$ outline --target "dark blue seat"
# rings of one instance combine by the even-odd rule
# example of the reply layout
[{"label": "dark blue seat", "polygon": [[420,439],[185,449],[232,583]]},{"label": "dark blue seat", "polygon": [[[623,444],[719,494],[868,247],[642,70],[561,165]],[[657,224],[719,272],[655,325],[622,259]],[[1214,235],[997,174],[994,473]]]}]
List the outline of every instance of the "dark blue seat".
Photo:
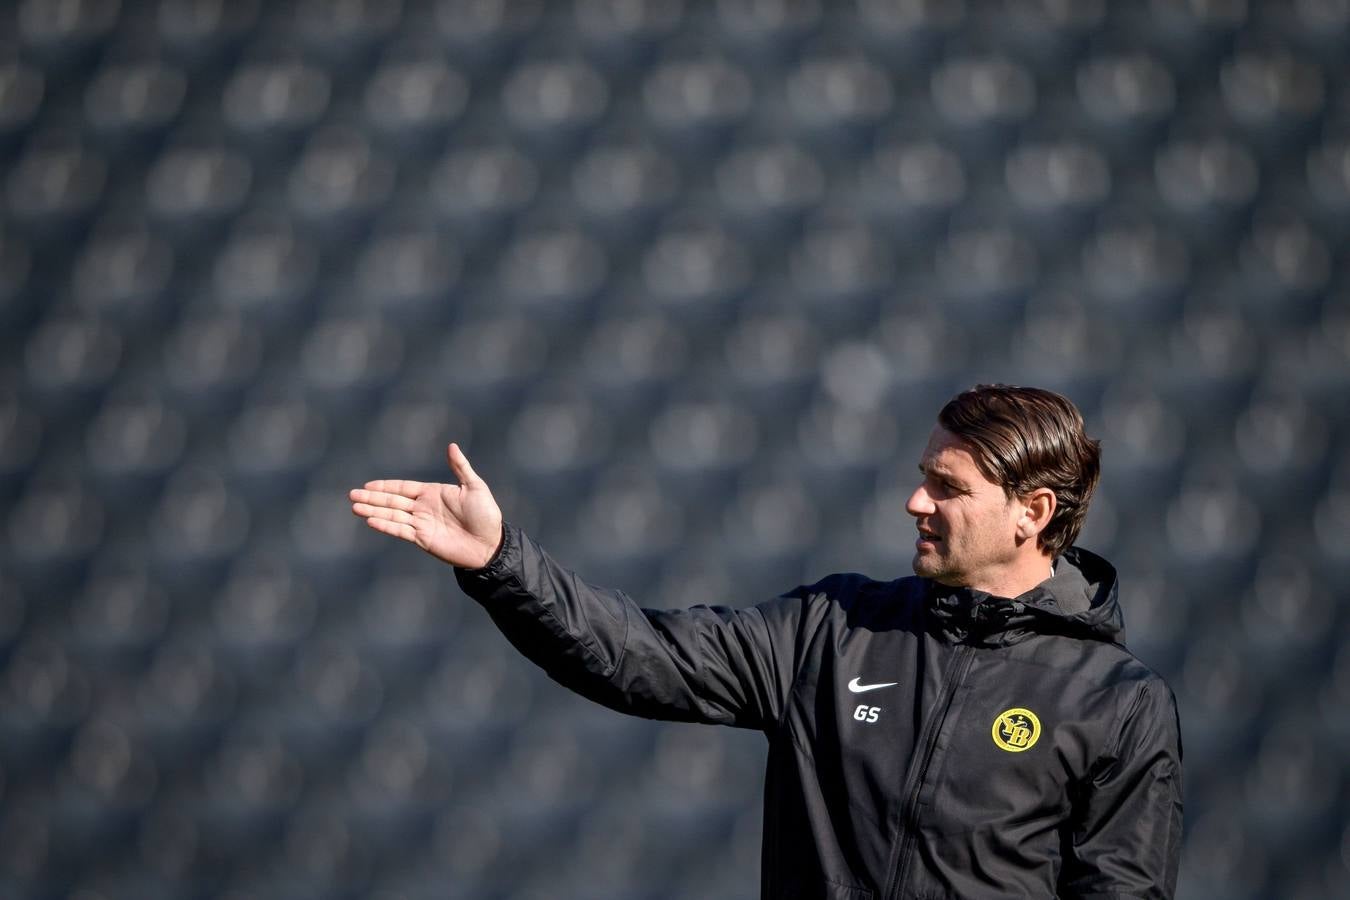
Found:
[{"label": "dark blue seat", "polygon": [[888,467],[911,462],[895,459],[901,445],[900,430],[905,427],[883,403],[852,405],[826,395],[817,398],[799,413],[796,422],[794,452],[804,484],[810,484],[814,502],[828,503],[837,508],[855,508],[869,497],[877,472]]},{"label": "dark blue seat", "polygon": [[625,464],[611,464],[598,476],[591,491],[570,508],[571,529],[559,535],[556,544],[550,540],[551,550],[594,583],[636,590],[644,588],[652,582],[661,563],[685,545],[687,517],[680,496],[669,491],[650,470],[650,460],[644,458]]},{"label": "dark blue seat", "polygon": [[1109,4],[1102,0],[1061,5],[1043,2],[1009,3],[997,8],[986,21],[991,40],[998,48],[1031,65],[1038,77],[1055,79],[1075,62],[1088,46],[1093,44],[1105,33],[1110,34]]},{"label": "dark blue seat", "polygon": [[211,269],[210,293],[212,310],[234,312],[269,330],[287,330],[302,325],[312,315],[313,293],[319,276],[320,248],[308,231],[286,217],[267,209],[259,209],[255,214],[241,213],[234,221],[229,234],[218,251]]},{"label": "dark blue seat", "polygon": [[397,178],[397,163],[377,152],[363,131],[338,125],[313,130],[287,176],[287,205],[307,234],[314,235],[340,246],[359,238],[389,200]]},{"label": "dark blue seat", "polygon": [[1240,590],[1251,576],[1255,565],[1255,554],[1268,526],[1264,512],[1247,491],[1227,454],[1217,451],[1189,453],[1187,469],[1175,495],[1166,508],[1161,525],[1167,537],[1162,560],[1166,570],[1184,586],[1211,591]]},{"label": "dark blue seat", "polygon": [[1123,515],[1131,516],[1136,512],[1147,512],[1173,495],[1179,482],[1181,465],[1188,447],[1188,420],[1156,392],[1140,381],[1126,374],[1105,392],[1099,414],[1089,424],[1089,433],[1100,439],[1109,450],[1102,457],[1101,489],[1108,492]]},{"label": "dark blue seat", "polygon": [[133,154],[150,149],[182,113],[190,88],[187,73],[170,63],[152,58],[114,59],[93,74],[84,95],[86,132],[92,136],[96,144],[113,155]]},{"label": "dark blue seat", "polygon": [[1350,488],[1343,465],[1329,487],[1317,502],[1313,510],[1313,532],[1319,559],[1319,568],[1329,580],[1341,590],[1350,585],[1350,543],[1346,541],[1347,529],[1350,525]]},{"label": "dark blue seat", "polygon": [[116,506],[145,507],[152,503],[183,456],[190,436],[190,421],[153,392],[131,385],[120,385],[111,391],[98,413],[85,430],[85,467],[93,485],[103,497]]},{"label": "dark blue seat", "polygon": [[1239,414],[1233,433],[1234,444],[1244,483],[1255,499],[1274,512],[1292,506],[1305,508],[1314,503],[1325,481],[1333,427],[1323,411],[1283,388],[1259,391],[1249,406]]},{"label": "dark blue seat", "polygon": [[346,768],[359,751],[371,725],[377,720],[386,702],[385,682],[375,667],[363,659],[355,636],[319,626],[296,644],[292,659],[278,674],[272,695],[255,697],[250,710],[261,728],[282,741],[286,749],[308,768],[328,770]]},{"label": "dark blue seat", "polygon": [[1320,840],[1340,824],[1340,811],[1335,790],[1329,790],[1343,777],[1343,760],[1318,742],[1298,737],[1316,731],[1316,719],[1307,707],[1294,702],[1274,719],[1281,727],[1264,735],[1251,759],[1246,780],[1246,824],[1252,837],[1277,859],[1286,859]]},{"label": "dark blue seat", "polygon": [[1005,162],[1005,183],[1016,217],[1027,225],[1044,245],[1075,238],[1111,200],[1114,184],[1111,164],[1095,143],[1071,136],[1061,136],[1026,140],[1010,149]]},{"label": "dark blue seat", "polygon": [[71,15],[56,2],[26,2],[16,7],[13,18],[16,29],[15,35],[26,50],[53,67],[75,67],[87,61],[118,28],[122,5],[116,0],[93,0],[80,6],[79,15]]},{"label": "dark blue seat", "polygon": [[508,3],[483,3],[476,0],[434,0],[434,32],[456,59],[474,70],[489,70],[506,62],[519,47],[539,30],[544,19],[544,0],[524,0]]},{"label": "dark blue seat", "polygon": [[98,867],[99,862],[116,857],[130,828],[153,801],[159,788],[158,768],[149,753],[121,723],[111,716],[93,715],[75,731],[61,765],[67,774],[54,792],[55,829],[67,839],[63,851],[81,854],[75,857],[88,872]]},{"label": "dark blue seat", "polygon": [[321,67],[300,60],[260,58],[242,60],[224,84],[221,111],[223,121],[229,131],[250,154],[260,161],[270,161],[288,156],[327,112],[333,91],[332,79]]},{"label": "dark blue seat", "polygon": [[805,50],[800,62],[787,68],[783,75],[787,101],[786,125],[829,157],[846,158],[864,148],[877,129],[895,114],[895,94],[890,73],[878,59],[830,40]]},{"label": "dark blue seat", "polygon": [[82,583],[89,563],[108,537],[113,512],[82,479],[50,465],[28,478],[19,499],[7,510],[5,518],[9,538],[4,556],[13,572],[25,589],[40,597],[58,596]]},{"label": "dark blue seat", "polygon": [[72,628],[70,646],[85,663],[105,674],[126,673],[139,677],[165,636],[172,608],[172,597],[151,575],[147,561],[121,548],[115,553],[110,549],[91,564],[91,572],[79,594],[74,598],[70,613]]},{"label": "dark blue seat", "polygon": [[[63,646],[49,630],[29,627],[21,640],[8,649],[2,675],[7,701],[6,715],[0,722],[4,740],[0,742],[0,759],[5,764],[7,780],[21,787],[25,782],[22,776],[50,773],[56,759],[67,750],[72,735],[89,717],[97,699],[94,672]],[[16,801],[25,793],[19,789]],[[40,593],[32,592],[31,596],[41,598]]]},{"label": "dark blue seat", "polygon": [[1164,60],[1136,44],[1110,48],[1089,55],[1078,66],[1075,79],[1076,99],[1081,111],[1081,121],[1100,142],[1099,146],[1121,161],[1128,161],[1136,154],[1149,148],[1162,134],[1176,108],[1177,98],[1176,80]]},{"label": "dark blue seat", "polygon": [[1158,147],[1154,165],[1154,181],[1161,208],[1193,244],[1207,248],[1220,246],[1234,235],[1256,198],[1261,185],[1258,160],[1246,145],[1227,134],[1201,128],[1196,131],[1177,134]]},{"label": "dark blue seat", "polygon": [[1220,95],[1225,108],[1253,145],[1272,161],[1279,160],[1284,152],[1299,146],[1311,136],[1326,103],[1328,88],[1326,78],[1316,61],[1288,47],[1274,43],[1240,49],[1220,67],[1219,74]]},{"label": "dark blue seat", "polygon": [[1314,555],[1280,547],[1260,558],[1250,586],[1241,599],[1238,612],[1243,630],[1244,650],[1254,668],[1265,671],[1269,680],[1283,688],[1290,697],[1291,705],[1298,706],[1306,695],[1306,685],[1322,676],[1325,662],[1336,649],[1331,639],[1337,614],[1337,600],[1313,564]]},{"label": "dark blue seat", "polygon": [[569,154],[603,121],[610,107],[613,90],[604,74],[584,58],[550,44],[544,44],[522,52],[511,69],[504,74],[500,98],[501,108],[505,121],[517,138],[544,154]]},{"label": "dark blue seat", "polygon": [[328,64],[350,66],[367,63],[370,55],[396,32],[404,11],[402,3],[356,2],[337,8],[320,0],[301,0],[293,8],[293,26],[296,37],[309,55]]},{"label": "dark blue seat", "polygon": [[1124,329],[1126,334],[1148,335],[1174,322],[1182,313],[1182,294],[1191,283],[1194,262],[1191,252],[1182,234],[1147,218],[1128,216],[1118,219],[1109,217],[1081,240],[1080,263],[1083,284],[1082,297],[1090,312]]},{"label": "dark blue seat", "polygon": [[245,404],[224,435],[231,489],[249,502],[276,503],[285,498],[293,500],[303,492],[306,478],[315,472],[322,463],[331,444],[332,432],[328,414],[316,404],[290,392],[276,393],[261,387]]},{"label": "dark blue seat", "polygon": [[583,0],[573,5],[570,25],[576,30],[575,42],[612,72],[622,72],[633,66],[641,66],[650,51],[673,38],[686,23],[686,14],[681,2],[663,2],[632,5],[612,0]]},{"label": "dark blue seat", "polygon": [[938,129],[973,158],[988,160],[1001,152],[1014,132],[1031,116],[1037,101],[1037,85],[1030,69],[1001,51],[962,46],[958,43],[949,47],[943,60],[934,67],[930,82],[930,100]]},{"label": "dark blue seat", "polygon": [[399,155],[425,155],[441,147],[447,134],[461,119],[472,95],[472,83],[457,69],[452,67],[431,48],[419,46],[405,50],[392,48],[371,73],[363,94],[363,114],[365,123],[375,136],[399,151]]},{"label": "dark blue seat", "polygon": [[340,421],[361,421],[369,414],[402,372],[407,343],[403,329],[359,307],[353,310],[335,309],[318,317],[298,346],[297,372],[290,376],[300,381],[304,396],[321,410],[334,415]]},{"label": "dark blue seat", "polygon": [[603,243],[585,230],[568,223],[529,219],[517,223],[515,234],[502,248],[495,264],[495,277],[491,289],[496,308],[506,311],[516,310],[544,324],[569,325],[585,318],[591,305],[605,288],[615,264]]},{"label": "dark blue seat", "polygon": [[255,183],[257,170],[248,155],[231,149],[215,138],[184,134],[173,140],[146,168],[144,206],[160,237],[178,246],[193,245],[198,248],[207,237],[219,236],[248,200]]},{"label": "dark blue seat", "polygon": [[615,439],[613,424],[604,412],[572,385],[546,385],[530,395],[510,419],[506,439],[506,449],[515,474],[514,480],[526,494],[561,510],[573,510],[600,469],[605,466]]},{"label": "dark blue seat", "polygon": [[195,423],[217,423],[233,416],[261,368],[265,346],[262,329],[237,314],[195,310],[185,315],[173,331],[165,334],[161,342],[161,373],[165,400]]},{"label": "dark blue seat", "polygon": [[404,328],[413,339],[453,320],[458,309],[459,294],[463,290],[464,254],[461,243],[440,231],[435,224],[417,219],[405,220],[396,217],[376,226],[370,237],[363,242],[355,259],[355,292],[344,305],[352,307],[348,312],[362,315],[376,313],[389,323]]},{"label": "dark blue seat", "polygon": [[299,572],[313,581],[324,596],[360,589],[368,580],[380,556],[400,548],[395,544],[373,540],[369,528],[362,519],[352,514],[347,496],[350,488],[361,483],[368,470],[364,455],[343,450],[328,454],[323,466],[313,473],[292,506],[287,508],[283,521],[276,523],[278,533],[284,528],[285,538],[276,533],[275,540],[286,540]]},{"label": "dark blue seat", "polygon": [[969,177],[961,156],[925,130],[897,128],[878,136],[872,151],[861,163],[847,199],[850,208],[861,210],[867,217],[885,230],[888,238],[901,247],[927,247],[939,238],[948,216],[968,195]]},{"label": "dark blue seat", "polygon": [[1236,766],[1231,762],[1223,768],[1230,781],[1204,800],[1214,801],[1209,803],[1195,802],[1204,812],[1192,817],[1182,851],[1182,862],[1179,870],[1176,897],[1198,899],[1217,891],[1236,900],[1256,900],[1269,895],[1268,882],[1274,860],[1261,842],[1243,826],[1240,800],[1231,796],[1241,782],[1241,773],[1232,771]]},{"label": "dark blue seat", "polygon": [[648,430],[648,446],[656,471],[666,484],[669,492],[698,501],[725,496],[738,476],[751,462],[762,441],[762,426],[750,411],[706,386],[687,385],[676,391],[664,408],[654,411]]},{"label": "dark blue seat", "polygon": [[686,373],[693,349],[690,332],[659,312],[625,308],[603,311],[591,330],[581,341],[581,380],[587,395],[595,398],[598,407],[625,417],[642,417],[655,408]]},{"label": "dark blue seat", "polygon": [[1307,323],[1315,319],[1334,274],[1334,251],[1331,245],[1333,231],[1321,229],[1288,209],[1278,209],[1256,215],[1251,230],[1242,240],[1237,250],[1239,280],[1230,291],[1253,322],[1280,330]]},{"label": "dark blue seat", "polygon": [[46,75],[41,67],[12,58],[0,68],[0,150],[8,154],[28,133],[29,128],[39,112],[48,89]]},{"label": "dark blue seat", "polygon": [[[200,793],[197,798],[202,840],[210,845],[217,857],[237,864],[270,858],[285,837],[287,821],[299,798],[308,771],[302,761],[286,749],[278,737],[245,722],[240,722],[225,735],[219,747],[202,761]],[[238,875],[245,878],[257,867],[244,867]]]},{"label": "dark blue seat", "polygon": [[240,696],[240,681],[226,656],[213,649],[209,632],[201,626],[201,615],[183,615],[154,645],[154,655],[139,677],[134,698],[136,736],[144,743],[165,776],[165,782],[191,781],[198,773],[201,758],[214,750],[235,715],[250,702],[250,695]]},{"label": "dark blue seat", "polygon": [[808,492],[799,475],[784,464],[766,467],[767,471],[749,473],[740,479],[720,518],[723,557],[736,574],[737,588],[755,597],[766,598],[786,589],[785,581],[801,582],[802,578],[784,574],[801,572],[817,538],[822,535],[821,499]]},{"label": "dark blue seat", "polygon": [[941,51],[945,43],[954,36],[959,36],[969,21],[966,4],[935,4],[913,3],[906,0],[863,0],[857,4],[856,18],[857,40],[872,49],[876,58],[902,73],[911,74],[923,71]]},{"label": "dark blue seat", "polygon": [[711,365],[717,373],[717,379],[734,399],[758,416],[775,418],[784,424],[805,404],[819,377],[822,328],[797,309],[781,310],[781,304],[765,304],[763,309],[746,308],[720,341],[721,354]]},{"label": "dark blue seat", "polygon": [[[455,640],[447,645],[438,663],[408,702],[409,715],[421,723],[436,752],[483,767],[480,773],[485,779],[500,765],[503,746],[524,722],[541,710],[539,694],[550,683],[527,662],[505,655],[501,638],[482,611],[470,608],[465,610],[465,621]],[[451,596],[445,601],[472,606],[468,598]]]},{"label": "dark blue seat", "polygon": [[631,135],[623,130],[617,130],[613,136],[602,136],[578,159],[572,169],[570,187],[577,218],[586,223],[610,246],[630,244],[646,235],[660,216],[667,212],[677,200],[684,183],[679,160],[664,152],[652,141]]},{"label": "dark blue seat", "polygon": [[816,328],[826,334],[855,333],[873,323],[883,296],[893,288],[896,265],[888,234],[850,213],[826,212],[807,221],[798,240],[784,249],[788,255],[784,301],[810,314]]},{"label": "dark blue seat", "polygon": [[9,168],[5,184],[7,221],[20,233],[42,242],[56,242],[77,237],[88,224],[108,186],[109,164],[104,156],[67,133],[46,131],[29,136],[21,153]]},{"label": "dark blue seat", "polygon": [[952,318],[968,317],[983,323],[1009,323],[1021,316],[1027,298],[1037,285],[1040,275],[1040,258],[1035,244],[1009,224],[988,220],[977,223],[954,225],[936,251],[935,270]]},{"label": "dark blue seat", "polygon": [[482,134],[473,132],[455,141],[431,168],[427,180],[427,193],[434,213],[450,227],[458,238],[469,246],[490,243],[493,238],[506,235],[513,218],[535,202],[543,178],[540,162],[504,134],[494,131]]},{"label": "dark blue seat", "polygon": [[1304,172],[1311,207],[1318,211],[1329,224],[1343,226],[1350,218],[1350,172],[1343,162],[1350,153],[1350,126],[1343,122],[1333,122],[1328,124],[1319,138],[1310,142]]},{"label": "dark blue seat", "polygon": [[155,33],[163,42],[168,53],[187,67],[215,63],[230,50],[236,49],[258,24],[260,0],[166,0],[159,4],[155,18]]},{"label": "dark blue seat", "polygon": [[1143,45],[1156,48],[1180,77],[1187,77],[1216,65],[1233,38],[1248,22],[1248,5],[1244,3],[1222,3],[1199,6],[1182,0],[1160,0],[1154,3],[1129,8],[1119,15],[1118,24]]},{"label": "dark blue seat", "polygon": [[824,23],[823,4],[815,0],[804,0],[804,2],[763,4],[750,0],[725,0],[717,4],[715,16],[719,39],[739,53],[747,55],[761,63],[778,61],[790,57],[804,41],[817,32]]},{"label": "dark blue seat", "polygon": [[1199,289],[1191,295],[1179,319],[1151,345],[1146,345],[1140,350],[1135,369],[1152,390],[1159,394],[1168,405],[1193,423],[1219,427],[1219,423],[1230,422],[1247,404],[1259,375],[1264,335],[1256,331],[1252,324],[1221,296],[1213,296]]},{"label": "dark blue seat", "polygon": [[735,58],[724,53],[711,42],[688,44],[679,43],[650,67],[643,83],[643,106],[649,128],[676,147],[690,152],[715,155],[733,131],[751,116],[755,95],[755,86],[749,74]]},{"label": "dark blue seat", "polygon": [[163,327],[171,320],[174,311],[168,302],[174,285],[173,277],[179,261],[171,244],[156,234],[138,217],[129,219],[114,217],[94,229],[82,248],[72,256],[72,292],[75,305],[84,312],[139,329],[151,330]]},{"label": "dark blue seat", "polygon": [[372,414],[372,421],[355,428],[350,439],[364,449],[368,472],[360,481],[395,477],[426,481],[445,481],[453,477],[448,467],[445,449],[451,441],[459,442],[472,456],[476,430],[471,419],[451,401],[437,396],[414,378],[398,382],[389,389],[384,400]]},{"label": "dark blue seat", "polygon": [[757,242],[767,242],[793,232],[808,214],[815,210],[824,198],[826,181],[824,169],[811,150],[803,144],[770,137],[761,138],[752,136],[739,142],[717,162],[714,174],[719,218],[732,224],[738,232]]},{"label": "dark blue seat", "polygon": [[242,553],[231,551],[227,580],[214,597],[209,625],[214,652],[236,673],[242,688],[251,689],[290,670],[297,652],[312,634],[320,599],[313,584],[298,573],[297,566],[279,549],[252,549]]}]

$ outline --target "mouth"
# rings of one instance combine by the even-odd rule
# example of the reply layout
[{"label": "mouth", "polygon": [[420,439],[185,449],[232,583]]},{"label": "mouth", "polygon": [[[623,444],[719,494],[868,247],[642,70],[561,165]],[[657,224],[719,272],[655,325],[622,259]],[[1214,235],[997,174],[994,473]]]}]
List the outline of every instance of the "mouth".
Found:
[{"label": "mouth", "polygon": [[941,537],[934,532],[919,527],[918,532],[918,537],[916,540],[916,546],[921,547],[926,546],[934,546],[941,541]]}]

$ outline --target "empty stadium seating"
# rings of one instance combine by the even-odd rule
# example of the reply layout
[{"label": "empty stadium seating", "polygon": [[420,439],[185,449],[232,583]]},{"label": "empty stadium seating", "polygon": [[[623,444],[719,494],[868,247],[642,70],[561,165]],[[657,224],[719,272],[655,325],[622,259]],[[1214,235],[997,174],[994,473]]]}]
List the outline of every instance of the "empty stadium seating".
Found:
[{"label": "empty stadium seating", "polygon": [[346,489],[376,478],[447,479],[445,444],[463,443],[511,519],[589,578],[622,587],[647,606],[748,605],[843,567],[890,579],[907,573],[913,468],[940,403],[977,380],[1030,382],[1067,392],[1103,443],[1103,480],[1083,541],[1120,567],[1128,644],[1175,688],[1186,747],[1186,836],[1179,899],[1344,896],[1350,872],[1350,315],[1345,233],[1350,225],[1350,8],[1333,0],[949,0],[642,0],[19,0],[0,10],[0,898],[92,900],[740,899],[756,896],[763,742],[752,734],[620,718],[572,697],[516,655],[430,558],[368,530],[348,512]]}]

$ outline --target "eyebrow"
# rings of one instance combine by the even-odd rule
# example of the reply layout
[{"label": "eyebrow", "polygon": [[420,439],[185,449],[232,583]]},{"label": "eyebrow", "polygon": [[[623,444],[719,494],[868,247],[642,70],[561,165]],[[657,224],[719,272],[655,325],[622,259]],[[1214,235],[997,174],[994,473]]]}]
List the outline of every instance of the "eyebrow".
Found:
[{"label": "eyebrow", "polygon": [[927,475],[931,474],[941,478],[959,487],[967,487],[966,483],[957,475],[941,465],[930,467],[921,462],[918,465],[918,469],[922,474]]}]

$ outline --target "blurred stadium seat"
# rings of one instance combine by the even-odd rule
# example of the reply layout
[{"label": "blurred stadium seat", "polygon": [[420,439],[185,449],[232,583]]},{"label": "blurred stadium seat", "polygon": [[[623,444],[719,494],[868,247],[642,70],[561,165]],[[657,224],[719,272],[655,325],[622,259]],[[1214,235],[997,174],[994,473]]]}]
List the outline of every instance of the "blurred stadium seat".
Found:
[{"label": "blurred stadium seat", "polygon": [[621,719],[570,696],[508,650],[482,612],[415,548],[387,545],[348,512],[345,489],[381,477],[447,480],[445,444],[462,442],[513,520],[596,581],[611,581],[648,606],[748,605],[842,567],[889,579],[909,571],[907,498],[935,410],[973,381],[1023,381],[1066,391],[1103,443],[1103,481],[1082,542],[1119,566],[1129,646],[1175,687],[1186,745],[1187,827],[1179,899],[1343,896],[1350,876],[1350,619],[1350,308],[1344,235],[1350,226],[1350,119],[1345,108],[1350,9],[1342,0],[979,0],[717,0],[400,0],[19,0],[0,9],[0,602],[0,896],[44,900],[428,900],[744,898],[756,895],[761,741],[754,736]]}]

